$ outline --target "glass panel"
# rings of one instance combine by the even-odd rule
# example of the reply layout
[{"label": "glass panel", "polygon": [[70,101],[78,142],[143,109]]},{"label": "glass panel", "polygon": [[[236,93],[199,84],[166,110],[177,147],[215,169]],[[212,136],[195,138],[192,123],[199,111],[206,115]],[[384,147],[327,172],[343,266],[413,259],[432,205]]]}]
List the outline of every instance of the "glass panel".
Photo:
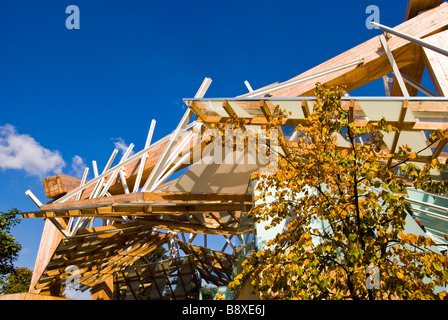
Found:
[{"label": "glass panel", "polygon": [[[387,121],[398,121],[401,109],[402,109],[403,101],[384,101],[362,100],[358,100],[357,102],[364,112],[370,121],[379,121],[383,117],[385,117]],[[416,120],[410,108],[408,108],[405,118],[404,122],[415,122]]]},{"label": "glass panel", "polygon": [[[280,106],[280,110],[285,110],[287,115],[288,119],[304,119],[305,117],[302,110],[301,105],[302,101],[300,100],[291,101],[279,100],[269,100],[269,102],[276,106],[278,105]],[[289,115],[289,112],[291,112],[291,115]]]},{"label": "glass panel", "polygon": [[238,104],[238,102],[232,101],[228,101],[228,102],[238,117],[245,118],[252,118],[252,116],[241,107]]},{"label": "glass panel", "polygon": [[[399,146],[407,145],[411,146],[412,152],[417,152],[424,149],[427,145],[426,142],[426,138],[423,132],[419,131],[401,131],[398,141],[397,147],[395,151],[397,152]],[[390,133],[382,132],[384,136],[383,140],[389,149],[391,148],[394,138],[396,132]],[[429,148],[419,153],[419,155],[426,156],[430,156],[433,154]]]},{"label": "glass panel", "polygon": [[[437,237],[437,242],[446,243],[444,236],[448,231],[448,221],[432,215],[430,214],[433,213],[448,218],[448,199],[447,197],[435,195],[419,190],[412,188],[407,189],[409,199],[420,201],[423,204],[411,203],[411,207],[413,210],[413,214],[420,219],[427,231]],[[447,209],[447,211],[438,210],[434,207],[430,207],[433,205]]]},{"label": "glass panel", "polygon": [[223,102],[224,101],[203,101],[203,103],[207,106],[208,110],[216,112],[219,116],[224,117],[228,117],[228,115],[227,113],[222,106]]}]

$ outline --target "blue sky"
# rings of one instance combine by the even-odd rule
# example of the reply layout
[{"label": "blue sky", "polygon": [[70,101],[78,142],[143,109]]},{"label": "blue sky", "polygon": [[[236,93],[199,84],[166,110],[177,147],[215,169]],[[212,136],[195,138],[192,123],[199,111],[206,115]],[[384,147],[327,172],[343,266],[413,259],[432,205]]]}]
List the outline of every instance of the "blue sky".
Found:
[{"label": "blue sky", "polygon": [[[46,0],[42,1],[20,0],[1,0],[0,8],[0,211],[16,208],[26,212],[37,208],[24,193],[29,188],[43,202],[47,201],[41,179],[59,173],[79,176],[84,163],[91,167],[92,160],[96,160],[101,171],[115,146],[134,144],[137,151],[142,150],[152,118],[157,121],[153,142],[175,129],[185,109],[181,99],[194,96],[205,76],[214,80],[205,97],[231,97],[248,92],[243,81],[248,80],[254,89],[279,81],[285,81],[379,34],[378,30],[369,30],[365,27],[366,7],[373,4],[380,8],[381,24],[394,27],[403,21],[407,0],[384,1],[374,0],[270,1],[264,0],[224,1],[150,1]],[[41,219],[25,219],[12,232],[23,247],[17,265],[33,269],[43,225]],[[80,30],[68,30],[65,25],[67,5],[77,5],[80,11]],[[382,83],[357,90],[356,95],[383,95]]]}]

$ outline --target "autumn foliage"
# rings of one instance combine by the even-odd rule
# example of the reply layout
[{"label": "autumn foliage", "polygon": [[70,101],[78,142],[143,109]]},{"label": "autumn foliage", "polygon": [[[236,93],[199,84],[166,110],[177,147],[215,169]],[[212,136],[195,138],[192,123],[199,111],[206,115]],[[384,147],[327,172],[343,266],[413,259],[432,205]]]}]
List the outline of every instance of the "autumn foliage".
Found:
[{"label": "autumn foliage", "polygon": [[[384,119],[366,126],[356,126],[348,111],[341,107],[341,98],[344,92],[340,89],[326,89],[317,84],[314,111],[306,120],[306,125],[296,126],[299,140],[296,146],[290,148],[290,154],[279,159],[277,173],[269,175],[255,174],[253,178],[258,180],[258,203],[249,213],[257,222],[270,221],[267,229],[275,226],[287,219],[287,228],[268,243],[264,249],[252,253],[243,264],[243,270],[231,284],[231,289],[236,290],[249,283],[264,299],[442,299],[446,297],[445,292],[437,292],[436,287],[448,285],[448,260],[446,255],[440,254],[432,238],[404,233],[408,205],[404,200],[407,186],[411,186],[443,195],[448,186],[446,182],[433,179],[429,170],[440,170],[446,165],[436,159],[429,161],[421,168],[413,163],[423,150],[412,150],[407,146],[400,146],[397,155],[399,162],[389,162],[391,155],[384,151],[382,139],[383,135],[398,130]],[[448,137],[444,130],[431,133],[429,149],[439,140]],[[281,113],[271,121],[270,128],[276,128],[287,115]],[[351,147],[342,148],[337,144],[336,134],[345,138]],[[380,283],[372,283],[376,278]]]}]

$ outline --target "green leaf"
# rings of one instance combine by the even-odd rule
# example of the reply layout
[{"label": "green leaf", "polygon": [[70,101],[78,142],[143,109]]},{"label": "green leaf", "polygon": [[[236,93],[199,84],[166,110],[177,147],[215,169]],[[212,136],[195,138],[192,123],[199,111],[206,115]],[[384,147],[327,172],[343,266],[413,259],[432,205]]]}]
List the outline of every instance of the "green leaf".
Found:
[{"label": "green leaf", "polygon": [[442,273],[445,278],[446,281],[448,281],[448,272],[444,270],[443,269]]},{"label": "green leaf", "polygon": [[442,271],[442,269],[440,265],[434,262],[433,261],[433,265],[435,269],[435,270],[440,271],[438,272]]}]

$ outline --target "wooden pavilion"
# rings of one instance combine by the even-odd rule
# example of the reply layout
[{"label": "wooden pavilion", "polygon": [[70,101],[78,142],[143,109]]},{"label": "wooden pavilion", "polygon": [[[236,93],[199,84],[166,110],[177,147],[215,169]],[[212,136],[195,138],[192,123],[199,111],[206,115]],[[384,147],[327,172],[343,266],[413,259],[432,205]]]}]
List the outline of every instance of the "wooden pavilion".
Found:
[{"label": "wooden pavilion", "polygon": [[[132,144],[119,160],[115,149],[103,170],[99,173],[96,162],[92,163],[94,178],[87,180],[88,167],[81,180],[61,174],[44,179],[45,192],[50,201],[43,205],[28,189],[27,194],[38,206],[38,210],[21,214],[23,218],[40,218],[46,220],[35,265],[30,292],[55,296],[73,275],[70,270],[75,267],[80,290],[92,289],[92,299],[139,299],[194,299],[198,295],[191,289],[203,280],[218,286],[224,286],[231,282],[235,259],[254,249],[254,224],[246,215],[253,205],[250,175],[263,167],[258,161],[233,161],[218,163],[199,161],[205,156],[217,150],[211,139],[201,139],[202,134],[208,129],[236,117],[242,121],[244,129],[260,134],[273,115],[284,109],[291,113],[278,128],[279,152],[286,154],[295,143],[297,136],[291,128],[304,123],[313,110],[315,82],[328,86],[345,85],[348,93],[375,80],[383,79],[385,97],[353,97],[348,95],[342,99],[343,106],[358,127],[379,121],[383,116],[401,130],[384,136],[384,149],[394,156],[386,165],[390,166],[397,161],[398,146],[407,144],[424,155],[415,162],[423,164],[436,158],[447,159],[446,139],[432,146],[427,139],[428,132],[448,127],[448,3],[437,0],[409,0],[403,23],[393,28],[377,24],[383,33],[289,80],[254,90],[248,84],[249,92],[229,99],[203,98],[212,80],[206,77],[194,98],[183,99],[188,109],[173,132],[157,142],[152,142],[155,120],[151,124],[144,149],[132,154]],[[160,246],[168,247],[171,259],[133,268],[134,263]],[[427,89],[420,83],[426,67],[436,92]],[[172,180],[173,175],[181,170],[183,174]],[[193,241],[200,238],[204,239],[200,245]],[[223,246],[215,248],[220,240]],[[212,248],[210,238],[214,239]]]}]

